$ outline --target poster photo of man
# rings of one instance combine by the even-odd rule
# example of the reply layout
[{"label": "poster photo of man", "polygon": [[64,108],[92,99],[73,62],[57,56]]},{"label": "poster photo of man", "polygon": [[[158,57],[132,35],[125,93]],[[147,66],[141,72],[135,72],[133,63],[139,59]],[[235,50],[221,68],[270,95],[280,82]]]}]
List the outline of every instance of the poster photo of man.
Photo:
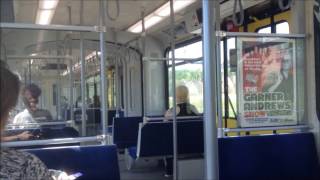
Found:
[{"label": "poster photo of man", "polygon": [[239,40],[239,64],[238,68],[239,88],[239,108],[240,127],[247,127],[268,126],[293,125],[297,124],[296,103],[296,69],[295,65],[296,59],[294,51],[295,47],[294,40],[280,39],[275,39],[267,41],[254,38],[243,38]]}]

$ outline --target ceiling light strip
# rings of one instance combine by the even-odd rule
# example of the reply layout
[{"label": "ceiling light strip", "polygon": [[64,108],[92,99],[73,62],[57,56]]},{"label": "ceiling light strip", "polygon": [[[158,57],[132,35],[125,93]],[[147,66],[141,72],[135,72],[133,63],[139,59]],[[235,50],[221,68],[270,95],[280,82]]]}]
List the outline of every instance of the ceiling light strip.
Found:
[{"label": "ceiling light strip", "polygon": [[[145,29],[147,29],[151,27],[160,22],[169,16],[170,16],[170,1],[169,1],[163,5],[145,17]],[[178,12],[183,9],[195,2],[198,0],[174,0],[174,11],[175,13]],[[142,21],[140,20],[135,24],[128,28],[128,31],[135,33],[141,33],[142,29]]]}]

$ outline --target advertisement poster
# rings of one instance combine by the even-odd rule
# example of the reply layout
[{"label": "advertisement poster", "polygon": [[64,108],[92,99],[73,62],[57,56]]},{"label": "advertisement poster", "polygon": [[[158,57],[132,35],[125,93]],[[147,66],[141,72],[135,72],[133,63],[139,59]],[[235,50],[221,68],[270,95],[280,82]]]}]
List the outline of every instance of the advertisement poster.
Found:
[{"label": "advertisement poster", "polygon": [[281,126],[284,125],[297,125],[296,96],[296,58],[294,50],[295,48],[295,41],[288,39],[264,38],[238,38],[238,57],[239,61],[238,70],[238,76],[239,80],[238,89],[239,96],[238,97],[239,102],[238,105],[239,118],[241,127]]}]

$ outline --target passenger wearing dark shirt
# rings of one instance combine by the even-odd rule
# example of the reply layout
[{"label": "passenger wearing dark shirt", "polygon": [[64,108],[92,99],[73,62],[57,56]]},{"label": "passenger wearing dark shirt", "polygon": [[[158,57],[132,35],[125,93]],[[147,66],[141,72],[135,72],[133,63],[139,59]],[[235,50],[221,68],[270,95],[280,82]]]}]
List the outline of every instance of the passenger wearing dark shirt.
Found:
[{"label": "passenger wearing dark shirt", "polygon": [[[176,109],[176,115],[177,117],[186,116],[196,116],[199,114],[195,106],[189,103],[189,91],[187,87],[182,85],[181,85],[177,87],[176,88],[176,104],[177,102]],[[172,176],[173,172],[173,158],[165,158],[165,162],[166,172],[165,176],[168,177]],[[167,120],[172,119],[173,115],[173,108],[170,108],[165,114],[165,120]]]},{"label": "passenger wearing dark shirt", "polygon": [[[183,85],[181,85],[176,88],[176,104],[177,102],[176,111],[176,115],[179,116],[196,116],[199,114],[195,106],[189,103],[189,91],[187,87]],[[170,108],[165,114],[165,118],[168,119],[173,117],[173,108]]]}]

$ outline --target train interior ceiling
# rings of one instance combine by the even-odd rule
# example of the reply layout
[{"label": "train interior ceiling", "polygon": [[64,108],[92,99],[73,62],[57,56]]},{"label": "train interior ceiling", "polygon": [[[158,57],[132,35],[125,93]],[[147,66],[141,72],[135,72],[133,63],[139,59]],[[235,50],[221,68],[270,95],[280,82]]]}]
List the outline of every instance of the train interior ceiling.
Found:
[{"label": "train interior ceiling", "polygon": [[[210,2],[203,0],[0,0],[1,61],[5,61],[11,71],[18,75],[22,86],[17,105],[11,112],[2,136],[17,136],[26,132],[32,136],[14,141],[2,141],[1,146],[27,151],[36,155],[50,168],[64,170],[69,174],[81,172],[84,179],[200,179],[274,179],[319,179],[320,131],[319,119],[320,111],[320,72],[319,39],[320,0],[301,1],[297,0],[222,0]],[[181,117],[171,109],[172,116],[167,117],[168,109],[178,106],[179,94],[175,87],[187,87],[187,103],[196,109],[195,116]],[[26,93],[32,84],[41,91],[40,96],[34,97],[37,110],[32,114]],[[23,114],[30,111],[31,120],[23,120]],[[165,177],[170,163],[174,174]],[[79,158],[79,164],[58,160],[65,157],[69,162]],[[215,28],[208,33],[208,24]],[[273,165],[269,172],[262,169]],[[97,152],[97,157],[91,158],[92,152]],[[301,159],[300,163],[294,162],[295,157]],[[66,157],[69,153],[73,153],[72,157]],[[283,173],[277,170],[284,168]],[[239,167],[238,171],[231,167]],[[56,157],[53,161],[49,156]]]}]

